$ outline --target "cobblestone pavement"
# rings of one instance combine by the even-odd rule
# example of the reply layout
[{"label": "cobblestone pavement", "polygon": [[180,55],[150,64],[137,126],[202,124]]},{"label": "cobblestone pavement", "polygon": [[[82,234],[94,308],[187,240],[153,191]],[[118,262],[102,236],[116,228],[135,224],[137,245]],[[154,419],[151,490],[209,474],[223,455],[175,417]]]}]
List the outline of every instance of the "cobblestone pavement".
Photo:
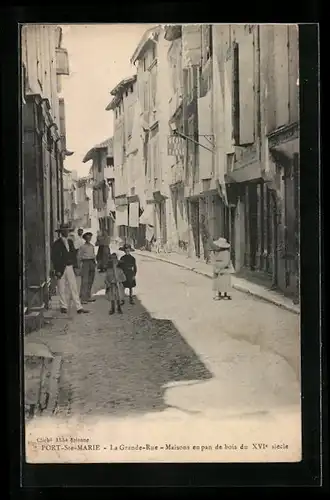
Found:
[{"label": "cobblestone pavement", "polygon": [[[64,361],[57,421],[70,418],[80,422],[89,422],[90,427],[112,418],[112,431],[129,439],[158,434],[161,428],[164,436],[200,432],[210,433],[210,422],[221,422],[222,432],[236,420],[235,432],[262,432],[267,427],[268,436],[284,431],[295,447],[300,430],[299,339],[299,316],[235,290],[232,301],[212,301],[211,281],[202,276],[169,264],[137,256],[138,273],[135,305],[124,304],[124,315],[108,316],[109,305],[104,296],[103,281],[104,275],[97,275],[94,290],[97,301],[89,305],[90,315],[76,315],[74,310],[66,317],[57,320],[42,333],[42,339],[53,351],[63,353]],[[168,420],[173,424],[167,429],[163,426]],[[181,423],[180,431],[173,428]],[[107,425],[102,432],[110,431]]]}]

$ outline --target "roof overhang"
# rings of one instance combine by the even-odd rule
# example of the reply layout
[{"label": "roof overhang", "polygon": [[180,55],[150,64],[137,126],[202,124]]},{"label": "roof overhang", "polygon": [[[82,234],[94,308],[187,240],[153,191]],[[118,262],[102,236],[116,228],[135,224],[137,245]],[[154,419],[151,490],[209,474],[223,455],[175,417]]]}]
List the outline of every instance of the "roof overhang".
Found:
[{"label": "roof overhang", "polygon": [[136,79],[137,81],[137,76],[136,74],[132,76],[124,79],[119,82],[114,88],[114,89],[110,91],[110,94],[114,96],[116,96],[121,95],[130,84],[135,83]]},{"label": "roof overhang", "polygon": [[103,149],[107,149],[109,152],[108,156],[111,157],[113,154],[113,139],[112,137],[107,139],[101,143],[97,145],[96,145],[88,151],[83,160],[83,164],[93,159],[97,151]]},{"label": "roof overhang", "polygon": [[150,41],[156,41],[157,38],[162,28],[160,24],[146,31],[142,37],[138,45],[131,58],[130,62],[134,65],[136,61],[137,61],[143,52],[147,43]]},{"label": "roof overhang", "polygon": [[120,98],[117,96],[115,96],[107,106],[105,109],[106,111],[113,110],[117,107],[120,101]]}]

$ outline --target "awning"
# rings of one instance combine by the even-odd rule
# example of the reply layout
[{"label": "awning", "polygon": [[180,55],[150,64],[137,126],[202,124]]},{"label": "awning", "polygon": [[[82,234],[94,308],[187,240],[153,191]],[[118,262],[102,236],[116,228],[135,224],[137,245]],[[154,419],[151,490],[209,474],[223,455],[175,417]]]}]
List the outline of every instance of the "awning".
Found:
[{"label": "awning", "polygon": [[128,207],[127,205],[123,205],[121,206],[117,206],[116,211],[116,225],[119,226],[128,226]]},{"label": "awning", "polygon": [[154,214],[153,205],[151,204],[147,204],[145,207],[145,209],[139,220],[140,224],[154,226]]},{"label": "awning", "polygon": [[139,204],[138,202],[134,202],[129,204],[129,227],[130,227],[134,228],[139,227]]}]

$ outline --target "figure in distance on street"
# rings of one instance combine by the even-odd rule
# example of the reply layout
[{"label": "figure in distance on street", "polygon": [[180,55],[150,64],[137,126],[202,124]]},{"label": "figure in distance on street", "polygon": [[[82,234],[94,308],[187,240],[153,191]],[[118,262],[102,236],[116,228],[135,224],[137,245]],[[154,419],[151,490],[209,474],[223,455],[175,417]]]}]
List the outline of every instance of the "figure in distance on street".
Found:
[{"label": "figure in distance on street", "polygon": [[115,308],[116,304],[118,313],[122,314],[122,305],[124,298],[124,291],[123,282],[127,279],[119,263],[118,258],[116,253],[112,253],[109,260],[105,280],[106,296],[110,303],[110,307],[109,314],[111,315],[115,313]]},{"label": "figure in distance on street", "polygon": [[84,244],[79,248],[78,253],[78,267],[80,270],[81,277],[80,298],[83,305],[89,302],[95,302],[91,295],[92,287],[94,282],[96,265],[94,245],[90,242],[93,235],[90,231],[83,234]]},{"label": "figure in distance on street", "polygon": [[126,243],[118,250],[124,251],[125,255],[122,256],[120,260],[120,264],[125,274],[126,278],[123,284],[124,288],[129,288],[129,300],[130,304],[134,304],[133,295],[133,290],[136,286],[136,281],[137,267],[135,258],[130,254],[134,250],[130,244]]},{"label": "figure in distance on street", "polygon": [[98,268],[100,272],[104,272],[106,270],[110,255],[110,239],[108,235],[105,230],[100,230],[102,231],[98,231],[95,246],[99,247],[98,248],[97,257],[96,256],[97,264]]},{"label": "figure in distance on street", "polygon": [[231,292],[231,274],[235,273],[230,257],[230,245],[225,238],[220,238],[214,241],[210,241],[211,258],[213,267],[213,282],[214,300],[226,299],[231,300],[230,290]]},{"label": "figure in distance on street", "polygon": [[61,313],[67,313],[68,305],[66,294],[66,288],[68,288],[71,296],[75,304],[78,313],[89,313],[82,306],[81,302],[79,297],[74,269],[77,265],[77,256],[73,241],[67,238],[71,229],[68,224],[62,224],[56,231],[61,236],[53,243],[51,255],[54,272],[57,279],[57,288],[59,296]]}]

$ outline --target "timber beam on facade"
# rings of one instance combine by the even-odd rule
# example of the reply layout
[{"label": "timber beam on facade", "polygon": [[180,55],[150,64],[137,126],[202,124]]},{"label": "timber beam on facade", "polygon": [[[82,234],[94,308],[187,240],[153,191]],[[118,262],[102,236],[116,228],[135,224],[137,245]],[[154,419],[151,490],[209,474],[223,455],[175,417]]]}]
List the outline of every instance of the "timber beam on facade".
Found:
[{"label": "timber beam on facade", "polygon": [[269,148],[273,148],[279,145],[290,141],[299,138],[299,126],[298,121],[290,124],[279,128],[271,132],[267,136],[268,138]]}]

